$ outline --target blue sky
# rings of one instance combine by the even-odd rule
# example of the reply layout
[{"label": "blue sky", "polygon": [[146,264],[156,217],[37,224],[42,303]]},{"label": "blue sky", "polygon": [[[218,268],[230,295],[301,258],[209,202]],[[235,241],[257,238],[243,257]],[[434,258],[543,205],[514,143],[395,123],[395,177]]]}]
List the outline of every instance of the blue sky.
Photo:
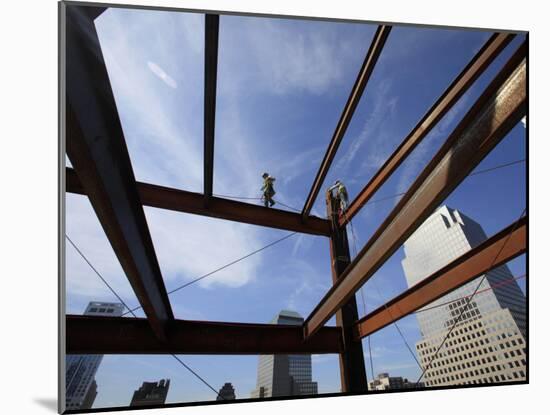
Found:
[{"label": "blue sky", "polygon": [[[375,30],[375,25],[230,16],[220,16],[220,29],[214,181],[214,193],[258,198],[264,170],[276,177],[276,201],[301,209]],[[200,14],[109,9],[95,21],[137,180],[198,192],[202,191],[204,16]],[[337,177],[345,182],[352,199],[490,36],[489,32],[403,27],[394,27],[323,186],[327,188]],[[331,285],[328,241],[322,236],[295,235],[287,240],[170,296],[176,318],[245,322],[268,322],[280,309],[291,308],[306,317]],[[288,234],[288,232],[144,207],[145,212],[167,289],[176,287]],[[168,403],[215,399],[215,395],[169,356],[106,356],[96,376],[99,392],[94,406],[128,406],[132,393],[142,382],[172,378]],[[526,204],[525,164],[521,164],[468,178],[448,197],[446,203],[480,222],[489,236],[518,218]],[[67,194],[67,233],[131,308],[138,303],[86,197]],[[405,191],[519,42],[517,38],[379,191],[375,200]],[[237,397],[248,398],[256,383],[257,356],[181,356],[217,390],[228,380],[235,386]],[[69,244],[67,248],[67,313],[81,314],[89,301],[117,301]],[[370,337],[374,371],[415,378],[420,371],[392,325]],[[367,312],[407,288],[400,262],[404,255],[400,248],[366,285],[364,290]],[[520,123],[477,168],[481,169],[527,157],[525,130]],[[367,205],[352,222],[359,250],[396,203],[398,198]],[[337,355],[313,356],[313,375],[321,393],[340,391]],[[420,336],[414,315],[398,323],[412,348]],[[515,276],[526,272],[523,256],[509,264]],[[314,215],[326,216],[322,195],[313,208]],[[359,313],[365,314],[359,297]]]}]

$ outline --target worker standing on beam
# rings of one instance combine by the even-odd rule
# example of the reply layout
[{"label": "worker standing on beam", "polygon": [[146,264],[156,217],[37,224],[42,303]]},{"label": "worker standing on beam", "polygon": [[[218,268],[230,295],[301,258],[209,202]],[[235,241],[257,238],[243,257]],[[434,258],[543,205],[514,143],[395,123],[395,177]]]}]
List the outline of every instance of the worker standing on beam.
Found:
[{"label": "worker standing on beam", "polygon": [[348,204],[348,195],[347,190],[343,183],[339,180],[336,181],[328,190],[332,197],[338,199],[340,208],[339,214],[344,214]]},{"label": "worker standing on beam", "polygon": [[265,207],[271,207],[276,203],[272,198],[276,193],[273,186],[273,182],[275,181],[275,178],[270,176],[267,172],[262,175],[264,181],[263,185],[261,189],[263,192],[263,196],[262,198],[264,202]]}]

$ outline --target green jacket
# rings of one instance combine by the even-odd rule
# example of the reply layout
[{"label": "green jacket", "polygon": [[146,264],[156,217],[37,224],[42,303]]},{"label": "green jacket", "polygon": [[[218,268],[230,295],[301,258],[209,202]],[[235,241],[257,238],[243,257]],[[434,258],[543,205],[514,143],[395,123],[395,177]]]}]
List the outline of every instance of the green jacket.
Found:
[{"label": "green jacket", "polygon": [[273,182],[275,181],[275,178],[268,176],[268,177],[264,179],[264,183],[261,189],[264,193],[274,195],[275,193],[273,186]]}]

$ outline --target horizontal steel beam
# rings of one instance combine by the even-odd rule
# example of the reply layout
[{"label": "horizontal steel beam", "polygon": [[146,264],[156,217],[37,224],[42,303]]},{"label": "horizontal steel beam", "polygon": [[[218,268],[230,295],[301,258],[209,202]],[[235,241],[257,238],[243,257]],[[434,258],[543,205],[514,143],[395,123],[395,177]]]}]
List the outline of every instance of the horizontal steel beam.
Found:
[{"label": "horizontal steel beam", "polygon": [[307,220],[313,206],[341,142],[369,79],[372,73],[391,30],[391,26],[386,26],[382,25],[378,27],[350,95],[339,120],[328,148],[313,183],[303,208],[302,213],[304,220]]},{"label": "horizontal steel beam", "polygon": [[340,226],[346,225],[363,207],[416,147],[464,94],[516,35],[508,33],[493,34],[491,37],[433,105],[379,170],[351,203],[343,216],[339,220]]},{"label": "horizontal steel beam", "polygon": [[[204,208],[204,198],[201,194],[139,182],[136,183],[142,205],[222,219],[310,234],[328,236],[330,235],[330,224],[328,220],[310,216],[306,223],[302,222],[301,214],[270,208],[214,197],[209,200],[208,208]],[[71,193],[86,194],[78,178],[73,169],[66,167],[66,190]]]},{"label": "horizontal steel beam", "polygon": [[113,249],[156,335],[161,339],[165,337],[165,325],[174,318],[137,189],[136,183],[101,48],[93,20],[87,13],[87,7],[66,5],[66,89],[67,105],[64,109],[66,114],[66,142],[67,154],[78,176],[83,192],[87,195]]},{"label": "horizontal steel beam", "polygon": [[66,319],[67,324],[66,347],[67,354],[273,354],[317,354],[338,353],[342,351],[341,329],[337,327],[325,327],[310,339],[304,341],[302,327],[289,325],[257,324],[218,322],[173,320],[169,328],[167,340],[163,343],[157,339],[145,319],[137,318],[84,316],[68,315]]},{"label": "horizontal steel beam", "polygon": [[526,47],[524,43],[515,53],[483,93],[410,188],[345,271],[340,279],[331,288],[304,323],[306,337],[316,332],[384,263],[433,212],[490,151],[497,145],[526,113]]},{"label": "horizontal steel beam", "polygon": [[427,305],[487,272],[509,261],[526,252],[527,238],[527,218],[523,217],[520,221],[509,226],[425,279],[370,313],[357,322],[354,334],[356,338],[363,338],[381,329],[407,315]]},{"label": "horizontal steel beam", "polygon": [[219,15],[205,14],[205,50],[204,73],[204,157],[204,198],[205,206],[208,206],[213,190],[214,149],[215,125],[216,103],[217,66],[218,58],[218,43],[219,21]]}]

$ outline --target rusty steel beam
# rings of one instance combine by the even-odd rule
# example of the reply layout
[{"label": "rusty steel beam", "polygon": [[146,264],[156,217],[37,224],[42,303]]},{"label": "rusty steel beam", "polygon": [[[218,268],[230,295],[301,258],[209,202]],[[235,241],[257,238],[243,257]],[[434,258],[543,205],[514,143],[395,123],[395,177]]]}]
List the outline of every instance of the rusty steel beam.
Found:
[{"label": "rusty steel beam", "polygon": [[84,6],[83,6],[81,6],[81,7],[85,8],[86,14],[93,20],[94,20],[107,10],[107,7]]},{"label": "rusty steel beam", "polygon": [[[208,208],[204,208],[204,199],[202,194],[195,193],[141,182],[136,183],[142,205],[222,219],[298,232],[308,234],[330,236],[330,224],[328,220],[315,217],[310,217],[306,223],[302,222],[300,214],[277,209],[266,209],[260,206],[215,197],[211,198]],[[87,195],[73,169],[66,167],[66,188],[68,192]]]},{"label": "rusty steel beam", "polygon": [[354,335],[356,339],[365,337],[436,300],[491,270],[509,261],[526,252],[527,234],[527,218],[523,217],[520,221],[509,226],[458,258],[364,317],[357,322]]},{"label": "rusty steel beam", "polygon": [[524,42],[483,93],[410,188],[345,271],[337,284],[333,285],[304,323],[306,337],[312,335],[359,289],[429,216],[494,147],[500,142],[526,113],[526,46]]},{"label": "rusty steel beam", "polygon": [[213,190],[214,147],[215,128],[216,96],[218,49],[219,15],[205,14],[205,51],[204,74],[204,168],[204,205],[208,208]]},{"label": "rusty steel beam", "polygon": [[391,30],[391,26],[380,25],[377,29],[350,95],[339,120],[331,140],[302,210],[302,216],[304,220],[307,220],[319,192],[345,133],[372,73]]},{"label": "rusty steel beam", "polygon": [[346,212],[339,220],[340,226],[346,225],[363,207],[416,147],[448,112],[515,36],[509,33],[492,34],[491,37],[433,105],[379,170],[350,204]]},{"label": "rusty steel beam", "polygon": [[[352,296],[343,307],[336,312],[336,325],[342,329],[343,350],[339,356],[341,391],[358,393],[367,391],[368,387],[362,344],[360,340],[355,338],[354,333],[354,327],[358,317],[357,303],[355,296]],[[346,229],[338,227],[338,217],[339,201],[327,192],[326,198],[327,210],[327,214],[331,221],[333,231],[330,240],[331,271],[333,283],[334,284],[338,281],[346,267],[351,263],[349,245]]]},{"label": "rusty steel beam", "polygon": [[169,327],[167,340],[162,342],[154,335],[146,320],[139,318],[105,317],[67,315],[66,354],[73,354],[316,354],[339,353],[342,349],[341,330],[336,327],[325,327],[310,339],[304,341],[301,326],[197,321],[173,320]]},{"label": "rusty steel beam", "polygon": [[64,109],[66,114],[66,142],[67,154],[118,259],[143,309],[156,336],[160,339],[165,339],[165,327],[174,318],[136,186],[135,179],[109,79],[93,20],[86,12],[86,7],[66,5],[66,91],[67,105]]}]

